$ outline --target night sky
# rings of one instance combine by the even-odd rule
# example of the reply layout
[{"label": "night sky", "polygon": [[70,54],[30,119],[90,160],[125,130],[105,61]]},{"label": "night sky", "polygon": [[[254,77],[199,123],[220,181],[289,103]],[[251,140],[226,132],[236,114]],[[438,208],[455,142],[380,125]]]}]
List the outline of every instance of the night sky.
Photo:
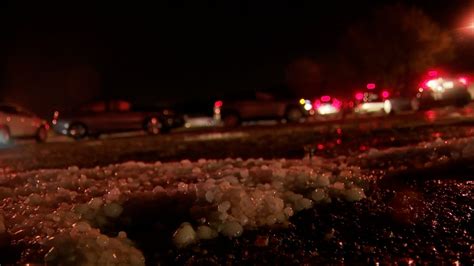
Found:
[{"label": "night sky", "polygon": [[[113,2],[99,6],[83,1],[78,5],[58,1],[54,4],[37,1],[34,5],[18,1],[13,4],[2,4],[0,25],[0,92],[4,99],[18,102],[44,114],[55,108],[74,105],[94,98],[113,97],[128,99],[138,102],[178,101],[206,99],[237,90],[267,88],[283,84],[285,66],[298,57],[311,57],[316,61],[329,58],[337,52],[336,47],[341,35],[348,26],[362,19],[378,6],[399,1],[342,1],[226,0],[209,1],[149,1],[140,5],[135,1],[123,4]],[[459,14],[465,13],[472,1],[405,1],[410,5],[418,6],[443,27],[449,29],[457,26]]]}]

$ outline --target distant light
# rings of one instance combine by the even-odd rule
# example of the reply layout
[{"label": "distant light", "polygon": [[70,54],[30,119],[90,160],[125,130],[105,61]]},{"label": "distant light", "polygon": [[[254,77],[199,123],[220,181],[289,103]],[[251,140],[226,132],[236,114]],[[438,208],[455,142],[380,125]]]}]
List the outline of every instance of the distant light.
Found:
[{"label": "distant light", "polygon": [[423,88],[419,88],[418,90],[420,93],[423,92]]},{"label": "distant light", "polygon": [[429,88],[434,88],[438,86],[438,81],[433,79],[434,80],[430,80],[426,82],[426,86],[431,87]]},{"label": "distant light", "polygon": [[467,85],[467,78],[465,77],[460,77],[459,80],[459,82],[465,85]]},{"label": "distant light", "polygon": [[319,107],[321,104],[320,100],[315,100],[314,105],[315,107]]},{"label": "distant light", "polygon": [[342,102],[337,99],[333,98],[333,102],[332,104],[335,108],[340,109],[342,106]]},{"label": "distant light", "polygon": [[355,94],[355,98],[358,100],[363,100],[364,96],[364,94],[360,92],[359,92]]},{"label": "distant light", "polygon": [[307,103],[304,105],[304,109],[307,111],[311,110],[313,107],[311,103]]},{"label": "distant light", "polygon": [[428,74],[430,77],[434,77],[438,76],[438,71],[434,70],[432,70],[428,72]]},{"label": "distant light", "polygon": [[214,107],[218,107],[216,108],[222,107],[223,103],[220,99],[219,101],[216,101],[214,105]]},{"label": "distant light", "polygon": [[367,89],[371,90],[376,88],[376,84],[374,83],[368,83],[367,85]]},{"label": "distant light", "polygon": [[450,89],[454,87],[454,83],[451,81],[446,81],[448,82],[444,82],[443,85],[444,88]]},{"label": "distant light", "polygon": [[321,101],[325,102],[329,102],[331,99],[331,97],[327,95],[321,97]]},{"label": "distant light", "polygon": [[390,100],[385,100],[384,102],[384,106],[383,108],[386,114],[390,114],[392,111],[392,104]]},{"label": "distant light", "polygon": [[317,108],[318,113],[322,115],[334,114],[339,112],[339,109],[332,105],[328,104],[323,104]]},{"label": "distant light", "polygon": [[382,92],[382,98],[386,99],[387,98],[391,95],[390,94],[389,92],[385,90],[385,91]]},{"label": "distant light", "polygon": [[306,100],[303,98],[302,97],[299,101],[300,104],[303,105],[306,103]]}]

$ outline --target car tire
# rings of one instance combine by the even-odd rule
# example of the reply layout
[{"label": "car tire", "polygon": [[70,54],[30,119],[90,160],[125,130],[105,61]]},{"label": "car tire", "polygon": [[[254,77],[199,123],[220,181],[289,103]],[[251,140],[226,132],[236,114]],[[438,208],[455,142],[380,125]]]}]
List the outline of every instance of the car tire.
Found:
[{"label": "car tire", "polygon": [[155,135],[166,132],[166,130],[163,125],[159,118],[155,117],[151,117],[147,119],[146,119],[144,123],[144,129],[148,135]]},{"label": "car tire", "polygon": [[9,128],[6,126],[0,126],[0,144],[8,144],[11,140],[11,136]]},{"label": "car tire", "polygon": [[73,123],[69,126],[68,131],[68,135],[76,140],[79,140],[85,138],[88,134],[87,126],[82,123]]},{"label": "car tire", "polygon": [[304,115],[300,108],[296,107],[293,106],[288,108],[285,114],[285,118],[289,123],[293,123],[300,122]]},{"label": "car tire", "polygon": [[41,143],[46,141],[48,137],[48,131],[46,127],[44,126],[40,126],[37,130],[35,137],[36,141]]},{"label": "car tire", "polygon": [[230,128],[239,126],[241,122],[240,117],[237,113],[231,112],[233,113],[229,113],[223,114],[222,118],[222,122],[224,126]]}]

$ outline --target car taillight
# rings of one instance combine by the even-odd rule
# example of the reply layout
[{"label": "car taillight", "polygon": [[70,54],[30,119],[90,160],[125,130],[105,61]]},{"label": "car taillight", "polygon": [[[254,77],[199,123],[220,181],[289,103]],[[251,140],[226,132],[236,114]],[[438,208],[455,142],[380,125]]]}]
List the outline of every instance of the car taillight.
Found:
[{"label": "car taillight", "polygon": [[458,81],[464,85],[467,85],[468,82],[466,77],[461,77],[457,80],[460,80]]},{"label": "car taillight", "polygon": [[59,117],[59,111],[54,111],[53,115],[52,124],[55,125],[56,125]]},{"label": "car taillight", "polygon": [[340,109],[342,106],[342,102],[337,99],[334,98],[332,104],[335,108]]},{"label": "car taillight", "polygon": [[331,99],[331,97],[327,95],[323,96],[321,98],[322,103],[323,102],[329,102]]},{"label": "car taillight", "polygon": [[383,99],[387,99],[390,95],[391,94],[387,91],[383,91],[382,94],[381,93]]},{"label": "car taillight", "polygon": [[219,100],[215,102],[214,105],[215,108],[219,108],[222,107],[223,103],[221,100]]},{"label": "car taillight", "polygon": [[313,105],[317,108],[319,108],[321,106],[321,102],[318,98],[317,100],[315,100]]},{"label": "car taillight", "polygon": [[360,101],[364,99],[364,94],[360,92],[356,93],[355,96],[356,100],[359,100]]},{"label": "car taillight", "polygon": [[366,85],[367,89],[372,90],[376,88],[376,84],[374,83],[369,83]]}]

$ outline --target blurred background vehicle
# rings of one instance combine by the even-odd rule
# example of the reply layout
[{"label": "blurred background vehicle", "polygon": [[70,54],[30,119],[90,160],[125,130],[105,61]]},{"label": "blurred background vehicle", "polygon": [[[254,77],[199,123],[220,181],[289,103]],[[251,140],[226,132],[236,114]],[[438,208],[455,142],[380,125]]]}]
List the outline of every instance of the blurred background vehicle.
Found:
[{"label": "blurred background vehicle", "polygon": [[200,128],[211,127],[215,126],[217,121],[213,117],[213,101],[208,99],[204,100],[196,99],[192,101],[184,101],[173,104],[173,109],[183,115],[184,119],[184,128]]},{"label": "blurred background vehicle", "polygon": [[16,105],[3,103],[0,106],[0,144],[6,144],[13,138],[35,138],[39,142],[43,142],[47,140],[49,127],[48,123],[31,112]]},{"label": "blurred background vehicle", "polygon": [[316,117],[327,118],[325,117],[334,118],[343,118],[347,112],[348,108],[347,103],[345,103],[341,100],[337,98],[328,95],[324,95],[314,100],[313,106]]},{"label": "blurred background vehicle", "polygon": [[311,114],[312,106],[306,105],[306,102],[302,104],[294,97],[273,92],[271,93],[264,91],[246,91],[238,94],[227,97],[222,100],[215,101],[213,110],[215,120],[227,127],[234,127],[239,125],[245,121],[250,121],[274,119],[279,119],[290,123],[303,121],[303,119]]},{"label": "blurred background vehicle", "polygon": [[436,77],[423,82],[418,91],[415,97],[412,101],[413,110],[425,110],[437,107],[451,106],[462,107],[470,103],[471,99],[471,96],[468,89],[466,80],[462,78],[454,79],[456,78]]},{"label": "blurred background vehicle", "polygon": [[386,114],[391,112],[390,103],[388,100],[390,96],[390,92],[387,90],[381,90],[376,88],[375,84],[369,83],[365,91],[359,91],[355,93],[354,112],[358,114],[377,113],[384,113]]},{"label": "blurred background vehicle", "polygon": [[173,128],[184,126],[184,120],[182,116],[169,109],[159,109],[155,107],[144,107],[137,106],[132,108],[132,103],[121,100],[108,100],[106,101],[99,101],[84,105],[69,112],[62,114],[55,112],[53,119],[53,128],[59,134],[66,135],[76,139],[80,139],[87,136],[94,137],[98,137],[103,133],[110,133],[140,130],[144,130],[149,134],[167,133]]}]

